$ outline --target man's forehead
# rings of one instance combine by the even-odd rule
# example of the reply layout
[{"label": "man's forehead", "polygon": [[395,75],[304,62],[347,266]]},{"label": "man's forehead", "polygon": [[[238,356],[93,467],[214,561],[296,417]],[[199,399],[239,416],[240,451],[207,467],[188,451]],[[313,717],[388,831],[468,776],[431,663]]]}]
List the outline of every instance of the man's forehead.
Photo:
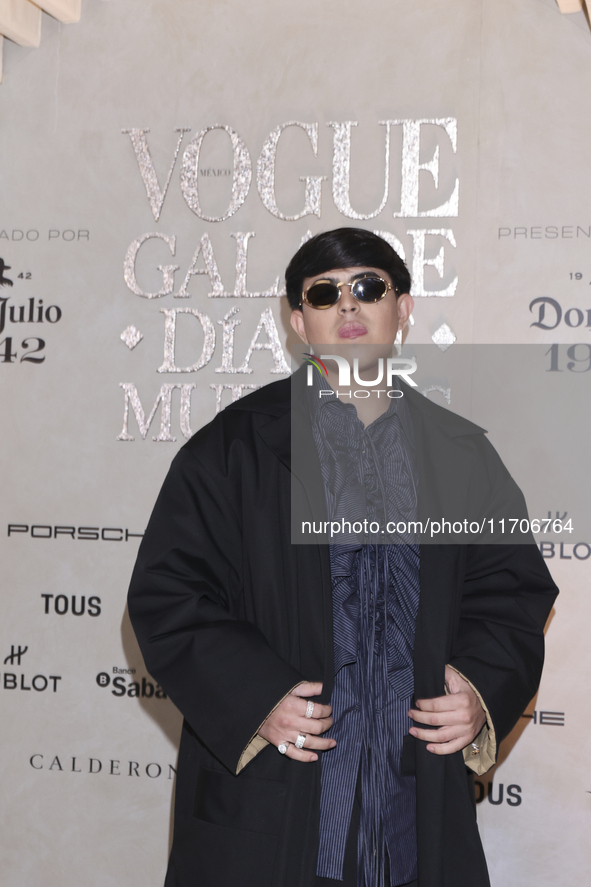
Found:
[{"label": "man's forehead", "polygon": [[371,266],[354,266],[352,267],[332,269],[305,278],[305,282],[320,280],[329,280],[332,282],[352,281],[369,273],[382,277],[390,282],[390,277],[387,272],[382,269]]}]

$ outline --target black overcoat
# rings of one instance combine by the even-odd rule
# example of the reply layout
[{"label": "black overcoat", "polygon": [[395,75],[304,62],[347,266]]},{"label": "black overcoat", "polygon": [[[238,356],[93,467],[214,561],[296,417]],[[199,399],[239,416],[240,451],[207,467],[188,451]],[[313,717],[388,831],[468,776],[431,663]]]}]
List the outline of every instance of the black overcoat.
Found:
[{"label": "black overcoat", "polygon": [[[330,566],[327,545],[290,545],[291,380],[270,384],[228,407],[189,440],[173,461],[141,544],[129,594],[129,613],[148,669],[184,715],[176,790],[174,838],[165,887],[313,887],[315,874],[319,819],[320,763],[296,763],[268,745],[236,775],[241,755],[275,705],[301,680],[324,682],[322,701],[329,702],[334,681]],[[535,545],[420,545],[420,599],[415,638],[415,697],[426,698],[443,694],[446,662],[457,668],[482,693],[499,742],[512,728],[538,687],[543,659],[543,628],[557,590]],[[426,751],[426,743],[411,739],[417,792],[418,875],[420,887],[487,887],[489,880],[476,822],[472,774],[465,768],[462,753],[439,757]],[[464,491],[467,498],[499,499],[519,505],[520,493],[480,428],[408,390],[407,399],[419,445],[419,484],[434,491],[433,501],[445,502],[446,490]],[[314,484],[300,494],[312,513],[323,492],[318,465]]]}]

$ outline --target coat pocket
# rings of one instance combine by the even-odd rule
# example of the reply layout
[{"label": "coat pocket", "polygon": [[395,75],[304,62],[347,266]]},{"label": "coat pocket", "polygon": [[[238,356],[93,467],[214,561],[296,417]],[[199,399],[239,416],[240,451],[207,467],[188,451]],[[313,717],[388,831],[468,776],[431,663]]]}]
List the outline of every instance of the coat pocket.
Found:
[{"label": "coat pocket", "polygon": [[276,836],[280,830],[287,787],[285,783],[265,779],[234,776],[220,771],[201,768],[198,776],[193,814],[197,819],[226,827]]}]

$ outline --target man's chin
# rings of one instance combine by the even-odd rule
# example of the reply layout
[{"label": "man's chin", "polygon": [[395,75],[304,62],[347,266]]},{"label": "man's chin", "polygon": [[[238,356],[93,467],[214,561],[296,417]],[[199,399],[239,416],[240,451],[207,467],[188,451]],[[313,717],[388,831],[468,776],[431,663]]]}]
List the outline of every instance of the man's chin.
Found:
[{"label": "man's chin", "polygon": [[394,354],[394,343],[381,344],[369,343],[359,340],[342,340],[335,343],[321,343],[311,346],[315,355],[320,358],[333,356],[344,358],[353,371],[370,379],[377,377],[380,359],[383,363]]}]

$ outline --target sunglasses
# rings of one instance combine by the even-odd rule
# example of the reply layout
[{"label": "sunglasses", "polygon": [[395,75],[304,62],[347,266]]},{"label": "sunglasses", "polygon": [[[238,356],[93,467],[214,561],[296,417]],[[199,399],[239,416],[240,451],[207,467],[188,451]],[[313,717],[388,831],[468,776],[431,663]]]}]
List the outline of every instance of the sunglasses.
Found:
[{"label": "sunglasses", "polygon": [[379,276],[365,275],[350,283],[342,282],[336,283],[326,279],[317,280],[307,289],[302,293],[302,300],[312,308],[321,310],[329,308],[336,304],[341,299],[341,287],[349,286],[353,297],[360,302],[368,304],[378,302],[386,296],[387,292],[391,289],[398,295],[398,289]]}]

